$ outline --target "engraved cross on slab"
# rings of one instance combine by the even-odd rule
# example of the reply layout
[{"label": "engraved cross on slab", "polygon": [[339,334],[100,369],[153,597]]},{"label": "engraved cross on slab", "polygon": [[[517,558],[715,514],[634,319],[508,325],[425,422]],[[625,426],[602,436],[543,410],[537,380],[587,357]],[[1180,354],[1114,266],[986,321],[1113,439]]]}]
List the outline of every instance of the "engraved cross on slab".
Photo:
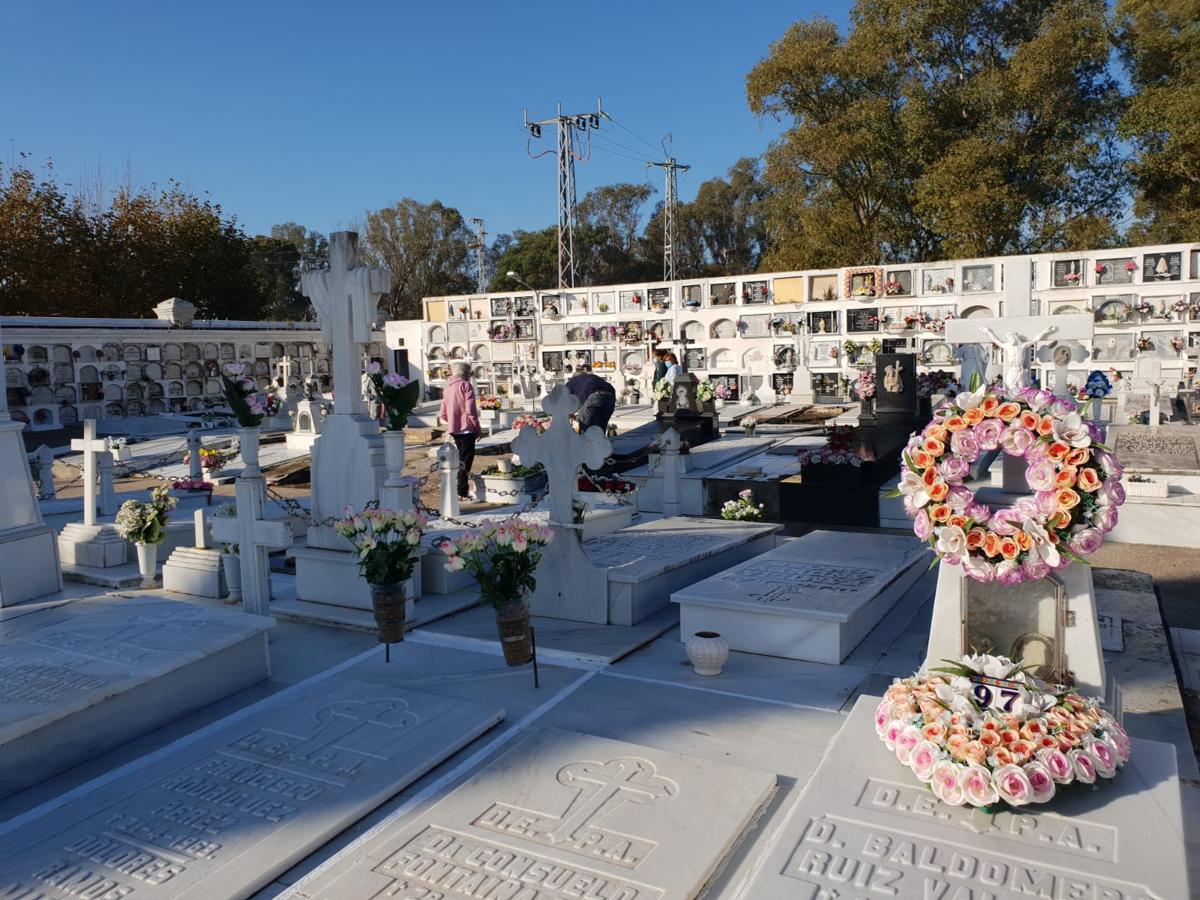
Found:
[{"label": "engraved cross on slab", "polygon": [[599,427],[593,426],[582,435],[575,432],[568,418],[579,408],[579,401],[563,384],[553,390],[543,403],[543,408],[552,415],[551,426],[539,436],[531,426],[522,427],[513,442],[513,449],[525,466],[541,462],[547,471],[549,491],[550,524],[570,526],[573,520],[573,500],[580,464],[595,469],[601,467],[612,451],[612,446]]},{"label": "engraved cross on slab", "polygon": [[391,290],[391,273],[382,268],[355,266],[358,237],[355,232],[334,232],[329,239],[330,267],[328,271],[311,271],[302,274],[302,291],[313,303],[322,327],[323,336],[331,343],[335,392],[334,413],[365,414],[367,405],[362,395],[359,345],[369,343],[379,297]]}]

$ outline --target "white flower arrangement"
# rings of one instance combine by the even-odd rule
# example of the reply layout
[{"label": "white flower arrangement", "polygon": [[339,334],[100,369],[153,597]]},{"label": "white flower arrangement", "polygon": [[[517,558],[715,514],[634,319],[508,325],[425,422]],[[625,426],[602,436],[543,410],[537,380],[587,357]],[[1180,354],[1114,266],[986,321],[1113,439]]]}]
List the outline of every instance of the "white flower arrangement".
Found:
[{"label": "white flower arrangement", "polygon": [[720,514],[722,519],[733,521],[756,521],[761,520],[764,507],[762,503],[754,504],[751,489],[743,489],[739,494],[737,500],[726,501],[722,506]]},{"label": "white flower arrangement", "polygon": [[166,540],[166,527],[170,518],[170,512],[177,504],[177,498],[170,496],[168,487],[162,486],[151,489],[149,501],[128,500],[124,502],[118,511],[115,523],[119,534],[125,539],[135,543],[160,544]]}]

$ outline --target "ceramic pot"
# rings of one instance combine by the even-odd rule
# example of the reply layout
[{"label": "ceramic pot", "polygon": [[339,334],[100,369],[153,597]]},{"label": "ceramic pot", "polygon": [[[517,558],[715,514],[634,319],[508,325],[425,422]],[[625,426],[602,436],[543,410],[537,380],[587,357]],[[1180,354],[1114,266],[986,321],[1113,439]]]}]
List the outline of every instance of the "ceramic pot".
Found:
[{"label": "ceramic pot", "polygon": [[142,588],[154,587],[156,583],[157,560],[159,544],[139,542],[135,542],[139,573],[142,578]]},{"label": "ceramic pot", "polygon": [[385,431],[383,434],[387,479],[383,487],[394,488],[400,488],[405,486],[403,479],[403,470],[405,462],[405,433],[402,429],[398,431]]},{"label": "ceramic pot", "polygon": [[228,602],[233,603],[240,602],[242,597],[240,562],[239,554],[229,552],[221,553],[221,561],[228,592]]},{"label": "ceramic pot", "polygon": [[380,642],[385,644],[403,641],[406,612],[406,596],[404,582],[382,584],[370,584],[371,599]]},{"label": "ceramic pot", "polygon": [[240,454],[243,460],[244,466],[242,477],[257,477],[261,475],[261,471],[259,467],[259,447],[260,433],[257,428],[238,428]]},{"label": "ceramic pot", "polygon": [[687,654],[697,675],[706,676],[715,676],[720,674],[730,652],[727,642],[719,633],[708,631],[701,631],[695,633],[686,643]]},{"label": "ceramic pot", "polygon": [[533,658],[532,641],[530,631],[530,610],[527,596],[494,606],[499,637],[506,664],[511,667],[521,666],[530,662]]}]

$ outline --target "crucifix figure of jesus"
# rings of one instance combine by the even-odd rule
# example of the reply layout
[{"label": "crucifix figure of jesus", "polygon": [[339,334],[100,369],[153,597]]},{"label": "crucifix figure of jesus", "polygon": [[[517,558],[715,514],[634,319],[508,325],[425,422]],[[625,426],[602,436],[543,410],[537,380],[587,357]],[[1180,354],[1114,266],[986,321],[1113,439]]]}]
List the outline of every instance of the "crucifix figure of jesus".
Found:
[{"label": "crucifix figure of jesus", "polygon": [[331,343],[335,393],[334,412],[340,414],[366,414],[366,404],[361,387],[361,345],[371,342],[371,327],[376,319],[378,299],[391,290],[391,273],[383,268],[356,266],[358,235],[352,232],[336,232],[330,235],[329,244],[330,267],[327,271],[310,271],[302,274],[302,293],[312,301],[322,327],[323,336]]},{"label": "crucifix figure of jesus", "polygon": [[1033,346],[1058,330],[1056,325],[1051,325],[1042,330],[1036,337],[1028,340],[1015,331],[1008,331],[1002,341],[987,325],[980,325],[980,332],[987,336],[992,344],[1003,351],[1003,380],[1006,387],[1011,393],[1030,386],[1030,368],[1028,360],[1028,351]]}]

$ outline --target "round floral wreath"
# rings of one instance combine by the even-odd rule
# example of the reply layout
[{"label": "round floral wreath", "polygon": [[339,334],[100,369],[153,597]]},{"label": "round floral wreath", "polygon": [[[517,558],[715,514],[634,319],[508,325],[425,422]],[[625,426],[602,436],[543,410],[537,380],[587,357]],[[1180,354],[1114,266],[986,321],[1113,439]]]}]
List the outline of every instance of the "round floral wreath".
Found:
[{"label": "round floral wreath", "polygon": [[875,732],[885,744],[943,803],[984,807],[1003,801],[1012,806],[1046,802],[1056,794],[1056,786],[1076,782],[1091,784],[1099,777],[1111,778],[1130,757],[1130,742],[1122,726],[1096,702],[1064,688],[1059,694],[1022,672],[1020,666],[1003,657],[977,655],[892,683],[876,711]]},{"label": "round floral wreath", "polygon": [[[982,582],[996,581],[1008,585],[1037,579],[1095,552],[1117,521],[1117,510],[1126,497],[1120,480],[1122,469],[1115,456],[1098,441],[1099,432],[1094,423],[1081,419],[1076,402],[1037,388],[1026,388],[1011,396],[998,387],[960,393],[940,406],[929,425],[911,437],[903,455],[899,494],[914,523],[914,533],[928,544],[941,561],[961,566],[968,576]],[[964,483],[971,465],[982,453],[998,448],[1027,462],[1026,481],[1035,494],[1019,499],[1011,508],[992,511]]]}]

